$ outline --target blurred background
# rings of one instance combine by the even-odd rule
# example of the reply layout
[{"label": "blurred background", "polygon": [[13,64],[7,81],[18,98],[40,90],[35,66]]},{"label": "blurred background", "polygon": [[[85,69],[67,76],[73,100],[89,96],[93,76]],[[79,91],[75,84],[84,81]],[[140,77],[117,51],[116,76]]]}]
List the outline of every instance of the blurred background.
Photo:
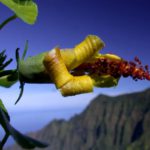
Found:
[{"label": "blurred background", "polygon": [[[127,60],[133,60],[135,56],[138,56],[143,65],[150,64],[149,55],[150,57],[150,10],[149,8],[150,4],[149,0],[137,0],[133,1],[127,0],[126,1],[120,0],[115,0],[113,1],[107,0],[53,0],[49,1],[45,0],[35,0],[39,8],[39,15],[36,23],[30,26],[18,19],[8,24],[5,28],[0,31],[0,50],[6,49],[6,52],[9,58],[13,58],[14,60],[12,64],[7,68],[16,68],[15,55],[15,51],[18,46],[20,49],[20,55],[22,54],[26,40],[29,40],[29,48],[26,56],[33,56],[42,52],[50,50],[57,45],[61,48],[71,48],[83,40],[88,34],[94,34],[100,37],[105,42],[106,46],[100,53],[113,53]],[[19,82],[9,89],[7,89],[0,87],[0,96],[8,110],[11,116],[11,124],[22,132],[34,131],[41,128],[54,118],[61,118],[68,119],[75,114],[82,112],[92,99],[101,94],[113,95],[118,95],[126,93],[130,93],[136,91],[140,91],[150,87],[150,83],[147,81],[134,81],[130,78],[121,78],[121,79],[117,87],[109,88],[95,88],[93,93],[67,97],[67,98],[62,97],[56,89],[54,85],[46,84],[34,85],[26,84],[23,96],[18,104],[14,105],[19,93]],[[8,8],[0,4],[0,20],[1,22],[13,14]]]}]

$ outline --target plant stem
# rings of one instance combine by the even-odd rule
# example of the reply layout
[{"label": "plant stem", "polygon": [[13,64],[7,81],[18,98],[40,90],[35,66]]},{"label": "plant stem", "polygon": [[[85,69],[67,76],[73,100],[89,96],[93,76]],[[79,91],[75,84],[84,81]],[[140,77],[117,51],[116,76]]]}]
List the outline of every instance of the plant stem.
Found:
[{"label": "plant stem", "polygon": [[8,18],[0,24],[0,30],[7,24],[11,21],[17,18],[16,14]]},{"label": "plant stem", "polygon": [[3,147],[7,141],[7,140],[9,136],[9,134],[7,132],[4,137],[0,143],[0,149],[2,150],[3,148]]}]

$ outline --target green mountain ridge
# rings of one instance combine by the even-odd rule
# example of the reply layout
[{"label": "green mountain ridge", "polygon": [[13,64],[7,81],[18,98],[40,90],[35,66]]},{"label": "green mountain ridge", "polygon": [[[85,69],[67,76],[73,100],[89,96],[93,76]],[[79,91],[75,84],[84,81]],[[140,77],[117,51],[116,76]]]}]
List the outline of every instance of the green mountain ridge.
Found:
[{"label": "green mountain ridge", "polygon": [[[150,89],[145,90],[145,91],[128,94],[112,97],[104,95],[100,95],[94,99],[84,111],[80,114],[73,117],[68,121],[62,120],[55,120],[51,122],[41,130],[30,134],[30,136],[42,141],[49,143],[49,147],[48,147],[43,150],[150,150],[150,141],[149,143],[150,135]],[[8,150],[23,150],[19,146],[15,145],[13,146],[6,149]],[[41,150],[37,148],[36,148],[36,150]]]}]

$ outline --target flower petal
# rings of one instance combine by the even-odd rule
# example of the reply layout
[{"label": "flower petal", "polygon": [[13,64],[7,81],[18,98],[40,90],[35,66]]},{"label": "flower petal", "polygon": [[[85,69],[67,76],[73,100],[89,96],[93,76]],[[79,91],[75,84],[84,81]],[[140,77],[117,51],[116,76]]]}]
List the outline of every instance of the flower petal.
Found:
[{"label": "flower petal", "polygon": [[99,87],[112,87],[117,85],[119,80],[119,78],[115,78],[109,75],[103,75],[99,76],[94,74],[89,76],[92,78],[93,84],[94,86]]},{"label": "flower petal", "polygon": [[76,94],[88,93],[93,91],[93,85],[92,81],[90,77],[86,75],[83,76],[73,77],[70,81],[61,87],[60,91],[63,96],[78,95]]},{"label": "flower petal", "polygon": [[100,38],[94,35],[88,35],[82,42],[77,45],[76,45],[74,49],[72,49],[65,51],[66,50],[62,51],[61,50],[61,54],[64,61],[67,66],[68,69],[71,70],[75,68],[86,61],[90,59],[97,53],[98,53],[99,50],[103,48],[105,44],[104,43]]},{"label": "flower petal", "polygon": [[54,48],[54,49],[47,53],[45,57],[43,62],[47,72],[48,72],[49,75],[52,80],[55,84],[57,88],[60,88],[70,80],[74,77],[69,73],[65,64],[62,58],[60,53],[60,49],[58,48]]}]

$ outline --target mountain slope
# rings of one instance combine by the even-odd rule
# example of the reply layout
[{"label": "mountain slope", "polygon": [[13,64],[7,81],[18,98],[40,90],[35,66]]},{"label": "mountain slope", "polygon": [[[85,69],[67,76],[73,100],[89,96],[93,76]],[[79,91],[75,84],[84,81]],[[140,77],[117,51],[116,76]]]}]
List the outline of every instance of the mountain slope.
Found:
[{"label": "mountain slope", "polygon": [[[79,115],[77,115],[68,121],[60,120],[55,120],[49,124],[44,128],[36,133],[31,133],[30,135],[40,140],[45,141],[49,143],[49,147],[43,150],[150,150],[150,141],[149,143],[150,135],[150,89],[143,92],[122,95],[115,97],[111,97],[103,95],[98,96],[97,98],[93,100],[89,106]],[[15,147],[8,148],[8,150],[22,150],[17,146],[13,146]]]}]

